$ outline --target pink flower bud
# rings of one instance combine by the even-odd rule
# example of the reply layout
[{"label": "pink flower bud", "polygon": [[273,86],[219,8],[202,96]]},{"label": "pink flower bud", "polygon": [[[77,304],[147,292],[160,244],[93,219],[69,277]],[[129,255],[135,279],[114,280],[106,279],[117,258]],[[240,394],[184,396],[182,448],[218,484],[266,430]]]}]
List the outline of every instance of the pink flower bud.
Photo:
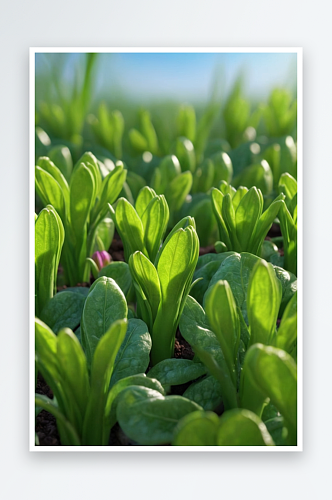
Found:
[{"label": "pink flower bud", "polygon": [[96,264],[98,268],[99,271],[104,267],[108,265],[111,261],[111,256],[108,252],[104,251],[96,251],[92,256],[92,258]]}]

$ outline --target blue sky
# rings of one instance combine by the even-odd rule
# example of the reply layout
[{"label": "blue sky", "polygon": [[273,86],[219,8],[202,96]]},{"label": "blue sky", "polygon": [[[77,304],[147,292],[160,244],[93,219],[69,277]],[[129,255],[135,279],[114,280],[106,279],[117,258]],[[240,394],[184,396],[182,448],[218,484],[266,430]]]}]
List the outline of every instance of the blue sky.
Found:
[{"label": "blue sky", "polygon": [[[121,90],[122,94],[137,100],[155,100],[161,97],[175,99],[181,101],[205,101],[209,98],[215,77],[219,75],[218,81],[221,86],[220,91],[227,93],[237,76],[242,72],[245,76],[245,89],[248,96],[265,99],[272,88],[279,86],[294,87],[296,82],[296,54],[288,53],[143,53],[120,53],[110,54],[106,53],[99,56],[97,71],[97,90],[103,91]],[[37,55],[36,65],[37,71],[42,65],[43,57]],[[76,61],[82,56],[78,54],[68,55],[70,61]],[[69,64],[66,71],[68,78],[71,78],[73,65]],[[49,53],[50,57],[58,55]]]}]

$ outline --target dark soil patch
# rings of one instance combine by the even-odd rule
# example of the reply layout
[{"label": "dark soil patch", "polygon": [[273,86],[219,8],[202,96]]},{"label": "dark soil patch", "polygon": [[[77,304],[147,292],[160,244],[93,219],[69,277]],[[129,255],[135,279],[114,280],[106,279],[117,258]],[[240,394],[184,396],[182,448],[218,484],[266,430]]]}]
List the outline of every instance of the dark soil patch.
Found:
[{"label": "dark soil patch", "polygon": [[124,249],[123,244],[117,232],[115,231],[112,243],[110,249],[107,251],[109,252],[111,256],[113,261],[125,261],[124,256]]}]

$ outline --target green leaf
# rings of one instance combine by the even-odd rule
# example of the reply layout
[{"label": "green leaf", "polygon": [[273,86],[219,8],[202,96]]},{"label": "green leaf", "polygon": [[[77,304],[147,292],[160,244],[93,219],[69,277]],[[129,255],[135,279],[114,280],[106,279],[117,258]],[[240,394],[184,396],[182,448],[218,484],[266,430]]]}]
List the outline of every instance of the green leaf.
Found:
[{"label": "green leaf", "polygon": [[219,231],[219,235],[220,239],[226,246],[228,250],[232,250],[232,245],[229,233],[228,228],[224,219],[222,209],[224,198],[223,193],[214,187],[211,191],[211,197],[213,210],[217,221]]},{"label": "green leaf", "polygon": [[90,389],[86,358],[79,342],[74,333],[69,329],[63,329],[59,332],[57,346],[57,357],[63,383],[63,387],[66,392],[71,403],[75,403],[77,410],[77,418],[75,427],[81,436],[82,430],[83,420],[88,400]]},{"label": "green leaf", "polygon": [[[289,431],[288,442],[291,446],[296,444],[297,429],[297,371],[296,364],[291,356],[284,351],[270,346],[265,346],[261,344],[254,344],[247,352],[244,363],[242,380],[240,392],[241,394],[241,406],[251,409],[253,401],[257,401],[260,396],[262,401],[264,398],[270,398],[272,404],[278,409],[285,420],[285,424]],[[262,408],[257,405],[253,408],[256,413],[261,412]]]},{"label": "green leaf", "polygon": [[180,419],[185,415],[191,412],[202,409],[198,405],[180,396],[169,396],[165,398],[158,392],[153,390],[141,387],[129,387],[121,392],[120,398],[117,409],[117,416],[120,426],[127,436],[142,445],[158,445],[171,443],[174,429]]},{"label": "green leaf", "polygon": [[77,293],[66,290],[57,294],[50,300],[43,309],[40,315],[40,319],[48,325],[56,335],[60,330],[62,328],[67,327],[73,330],[80,324],[85,298],[81,293]]},{"label": "green leaf", "polygon": [[214,175],[213,186],[218,187],[221,181],[224,180],[228,183],[230,183],[232,179],[233,173],[233,169],[231,160],[227,153],[220,151],[211,156],[210,158],[213,162],[214,166]]},{"label": "green leaf", "polygon": [[94,353],[91,371],[91,389],[83,425],[83,431],[82,444],[87,445],[106,445],[108,441],[108,435],[104,435],[104,415],[110,381],[116,356],[125,336],[127,328],[127,320],[123,319],[113,323],[98,343]]},{"label": "green leaf", "polygon": [[110,385],[113,386],[121,379],[147,371],[150,359],[149,356],[152,344],[150,335],[146,324],[139,319],[130,319],[128,322],[128,326],[125,338],[118,352],[114,365],[114,370],[112,376]]},{"label": "green leaf", "polygon": [[156,193],[152,188],[148,186],[144,186],[140,191],[137,197],[136,203],[135,204],[135,208],[140,218],[141,220],[150,202],[156,197]]},{"label": "green leaf", "polygon": [[36,314],[39,315],[42,310],[54,294],[56,287],[56,280],[60,256],[64,240],[64,229],[60,218],[57,214],[52,206],[48,206],[41,211],[35,223],[35,272],[36,294]]},{"label": "green leaf", "polygon": [[[129,258],[129,266],[133,279],[137,286],[136,285],[137,296],[138,300],[144,301],[146,307],[148,312],[148,316],[146,319],[150,328],[151,329],[157,314],[161,299],[161,292],[159,279],[157,271],[153,264],[140,252],[136,252]],[[143,305],[139,303],[141,309]],[[143,311],[139,310],[142,314]]]},{"label": "green leaf", "polygon": [[99,212],[104,209],[107,205],[107,203],[112,204],[115,202],[121,191],[124,183],[126,179],[126,175],[127,171],[123,169],[123,164],[121,163],[114,168],[104,179],[102,183],[101,190],[101,194],[100,199],[93,211],[93,219],[95,220]]},{"label": "green leaf", "polygon": [[151,183],[157,194],[163,194],[171,181],[181,174],[181,167],[178,158],[174,155],[168,155],[163,158],[158,166],[155,170],[155,173],[152,179]]},{"label": "green leaf", "polygon": [[237,355],[240,339],[240,323],[236,305],[229,283],[226,281],[221,280],[211,287],[210,287],[205,297],[205,308],[207,317],[212,330],[215,334],[223,351],[224,357],[234,384],[236,385],[237,376],[236,369]]},{"label": "green leaf", "polygon": [[37,162],[37,166],[38,166],[51,175],[59,185],[62,191],[65,203],[68,208],[69,204],[69,187],[66,179],[57,166],[47,157],[40,157]]},{"label": "green leaf", "polygon": [[84,240],[84,236],[82,234],[86,229],[86,225],[89,219],[89,214],[94,202],[94,196],[95,186],[94,179],[88,167],[83,163],[82,163],[75,169],[71,178],[70,187],[70,215],[71,225],[78,244]]},{"label": "green leaf", "polygon": [[132,284],[132,280],[131,275],[128,264],[124,262],[119,261],[115,261],[106,266],[99,271],[98,276],[99,277],[105,276],[114,280],[121,289],[126,296]]},{"label": "green leaf", "polygon": [[271,193],[273,189],[273,176],[272,171],[269,165],[266,160],[263,160],[258,164],[251,165],[243,169],[243,170],[232,182],[235,187],[244,186],[248,188],[255,186],[256,188],[261,190],[264,195],[267,195]]},{"label": "green leaf", "polygon": [[217,379],[220,384],[224,403],[226,408],[231,408],[237,405],[236,392],[236,388],[232,378],[219,342],[215,334],[211,330],[204,310],[192,297],[188,296],[181,316],[179,325],[182,336],[189,342],[194,351],[199,357],[202,362],[206,365],[212,375]]},{"label": "green leaf", "polygon": [[258,253],[260,249],[262,243],[269,230],[271,227],[274,220],[277,216],[281,207],[284,203],[284,195],[280,194],[262,214],[259,219],[256,226],[255,231],[252,235],[249,246],[247,250],[253,253]]},{"label": "green leaf", "polygon": [[172,444],[174,446],[215,446],[216,444],[219,422],[218,416],[214,412],[196,411],[187,415],[180,420],[175,429]]},{"label": "green leaf", "polygon": [[143,225],[139,216],[133,206],[124,198],[120,198],[117,203],[115,214],[116,218],[116,227],[124,246],[125,259],[128,263],[130,255],[137,251],[140,251],[147,256],[147,251],[144,244],[144,232]]},{"label": "green leaf", "polygon": [[[249,277],[254,265],[259,259],[257,256],[247,253],[243,253],[239,254],[234,254],[227,257],[221,264],[219,268],[210,281],[209,288],[211,287],[220,280],[227,280],[232,290],[233,295],[238,307],[239,307],[244,318],[248,323],[247,316],[247,312],[246,299]],[[204,295],[203,304],[205,303],[205,297]]]},{"label": "green leaf", "polygon": [[243,249],[247,249],[251,237],[255,229],[258,220],[262,213],[261,208],[260,197],[256,188],[252,187],[243,197],[240,202],[236,210],[236,233],[240,244]]},{"label": "green leaf", "polygon": [[53,206],[54,208],[59,214],[63,222],[66,220],[66,216],[65,197],[59,183],[55,180],[53,176],[38,166],[35,166],[35,184],[36,192],[42,201],[45,206],[49,204]]},{"label": "green leaf", "polygon": [[200,377],[206,374],[206,367],[201,363],[197,363],[193,361],[185,359],[176,359],[166,359],[160,362],[151,369],[148,373],[148,377],[154,378],[160,381],[163,386],[168,385],[178,385],[187,383]]},{"label": "green leaf", "polygon": [[108,394],[107,401],[105,409],[105,416],[104,423],[105,429],[108,433],[113,426],[117,421],[116,412],[117,406],[119,399],[119,395],[121,391],[130,386],[141,386],[158,391],[161,395],[165,395],[165,392],[160,382],[155,379],[150,378],[145,375],[145,373],[139,373],[141,374],[134,375],[118,380],[111,388]]},{"label": "green leaf", "polygon": [[161,302],[153,328],[152,335],[152,344],[151,359],[153,365],[162,360],[173,356],[174,348],[175,334],[181,312],[186,298],[189,292],[198,257],[199,249],[199,243],[196,231],[191,225],[184,229],[180,229],[174,233],[161,252],[158,263],[157,268],[160,283],[161,295]]},{"label": "green leaf", "polygon": [[271,345],[273,341],[276,329],[276,324],[281,301],[282,291],[281,283],[276,276],[272,266],[262,259],[257,262],[254,267],[250,276],[247,294],[247,307],[250,330],[250,337],[249,346],[257,343],[261,343],[267,345]]},{"label": "green leaf", "polygon": [[[194,298],[202,305],[204,295],[206,291],[213,276],[219,268],[222,262],[228,257],[235,252],[224,252],[226,253],[214,254],[207,254],[202,256],[198,258],[198,262],[196,268],[193,278],[193,282],[200,279],[192,288],[190,294]],[[204,261],[201,259],[205,258]]]},{"label": "green leaf", "polygon": [[164,194],[171,212],[171,213],[176,212],[181,208],[185,200],[191,189],[193,180],[191,172],[185,171],[172,180],[167,186]]},{"label": "green leaf", "polygon": [[94,282],[86,299],[83,310],[81,327],[82,331],[82,340],[89,366],[90,365],[98,343],[101,338],[109,329],[115,321],[125,319],[128,311],[125,297],[120,288],[113,279],[105,277],[100,277]]},{"label": "green leaf", "polygon": [[184,137],[178,137],[176,141],[175,149],[175,153],[180,163],[182,172],[188,171],[193,172],[195,171],[196,165],[195,151],[192,142],[188,138]]},{"label": "green leaf", "polygon": [[264,423],[252,412],[242,409],[235,409],[225,412],[220,418],[220,424],[217,437],[217,446],[273,446],[274,443]]},{"label": "green leaf", "polygon": [[183,393],[183,397],[184,397],[193,401],[200,405],[204,410],[215,410],[222,402],[222,390],[220,384],[213,376],[209,376],[190,385],[188,389]]},{"label": "green leaf", "polygon": [[150,202],[145,211],[141,217],[145,235],[144,236],[144,242],[150,259],[153,263],[161,244],[161,242],[166,230],[169,218],[169,209],[165,197],[161,195],[153,198]]}]

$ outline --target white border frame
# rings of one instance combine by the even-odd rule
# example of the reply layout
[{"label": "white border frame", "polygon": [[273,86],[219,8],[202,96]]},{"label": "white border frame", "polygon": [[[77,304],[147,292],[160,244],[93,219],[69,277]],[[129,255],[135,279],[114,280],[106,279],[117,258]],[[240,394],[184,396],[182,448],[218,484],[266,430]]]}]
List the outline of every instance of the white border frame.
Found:
[{"label": "white border frame", "polygon": [[[303,451],[303,49],[299,47],[176,47],[54,47],[30,47],[29,74],[29,212],[30,216],[29,237],[29,451],[36,452],[79,452],[83,451],[114,452],[149,452],[186,452],[190,451],[211,452],[282,452],[289,451],[296,452]],[[298,194],[298,352],[297,366],[298,380],[298,397],[297,401],[298,419],[298,446],[268,447],[238,446],[213,447],[185,446],[181,447],[149,446],[122,446],[116,447],[104,446],[35,446],[35,405],[34,401],[35,385],[35,348],[34,321],[35,315],[34,304],[35,282],[34,259],[34,194],[35,134],[35,54],[40,53],[84,53],[87,52],[110,53],[297,53],[297,144]]]}]

